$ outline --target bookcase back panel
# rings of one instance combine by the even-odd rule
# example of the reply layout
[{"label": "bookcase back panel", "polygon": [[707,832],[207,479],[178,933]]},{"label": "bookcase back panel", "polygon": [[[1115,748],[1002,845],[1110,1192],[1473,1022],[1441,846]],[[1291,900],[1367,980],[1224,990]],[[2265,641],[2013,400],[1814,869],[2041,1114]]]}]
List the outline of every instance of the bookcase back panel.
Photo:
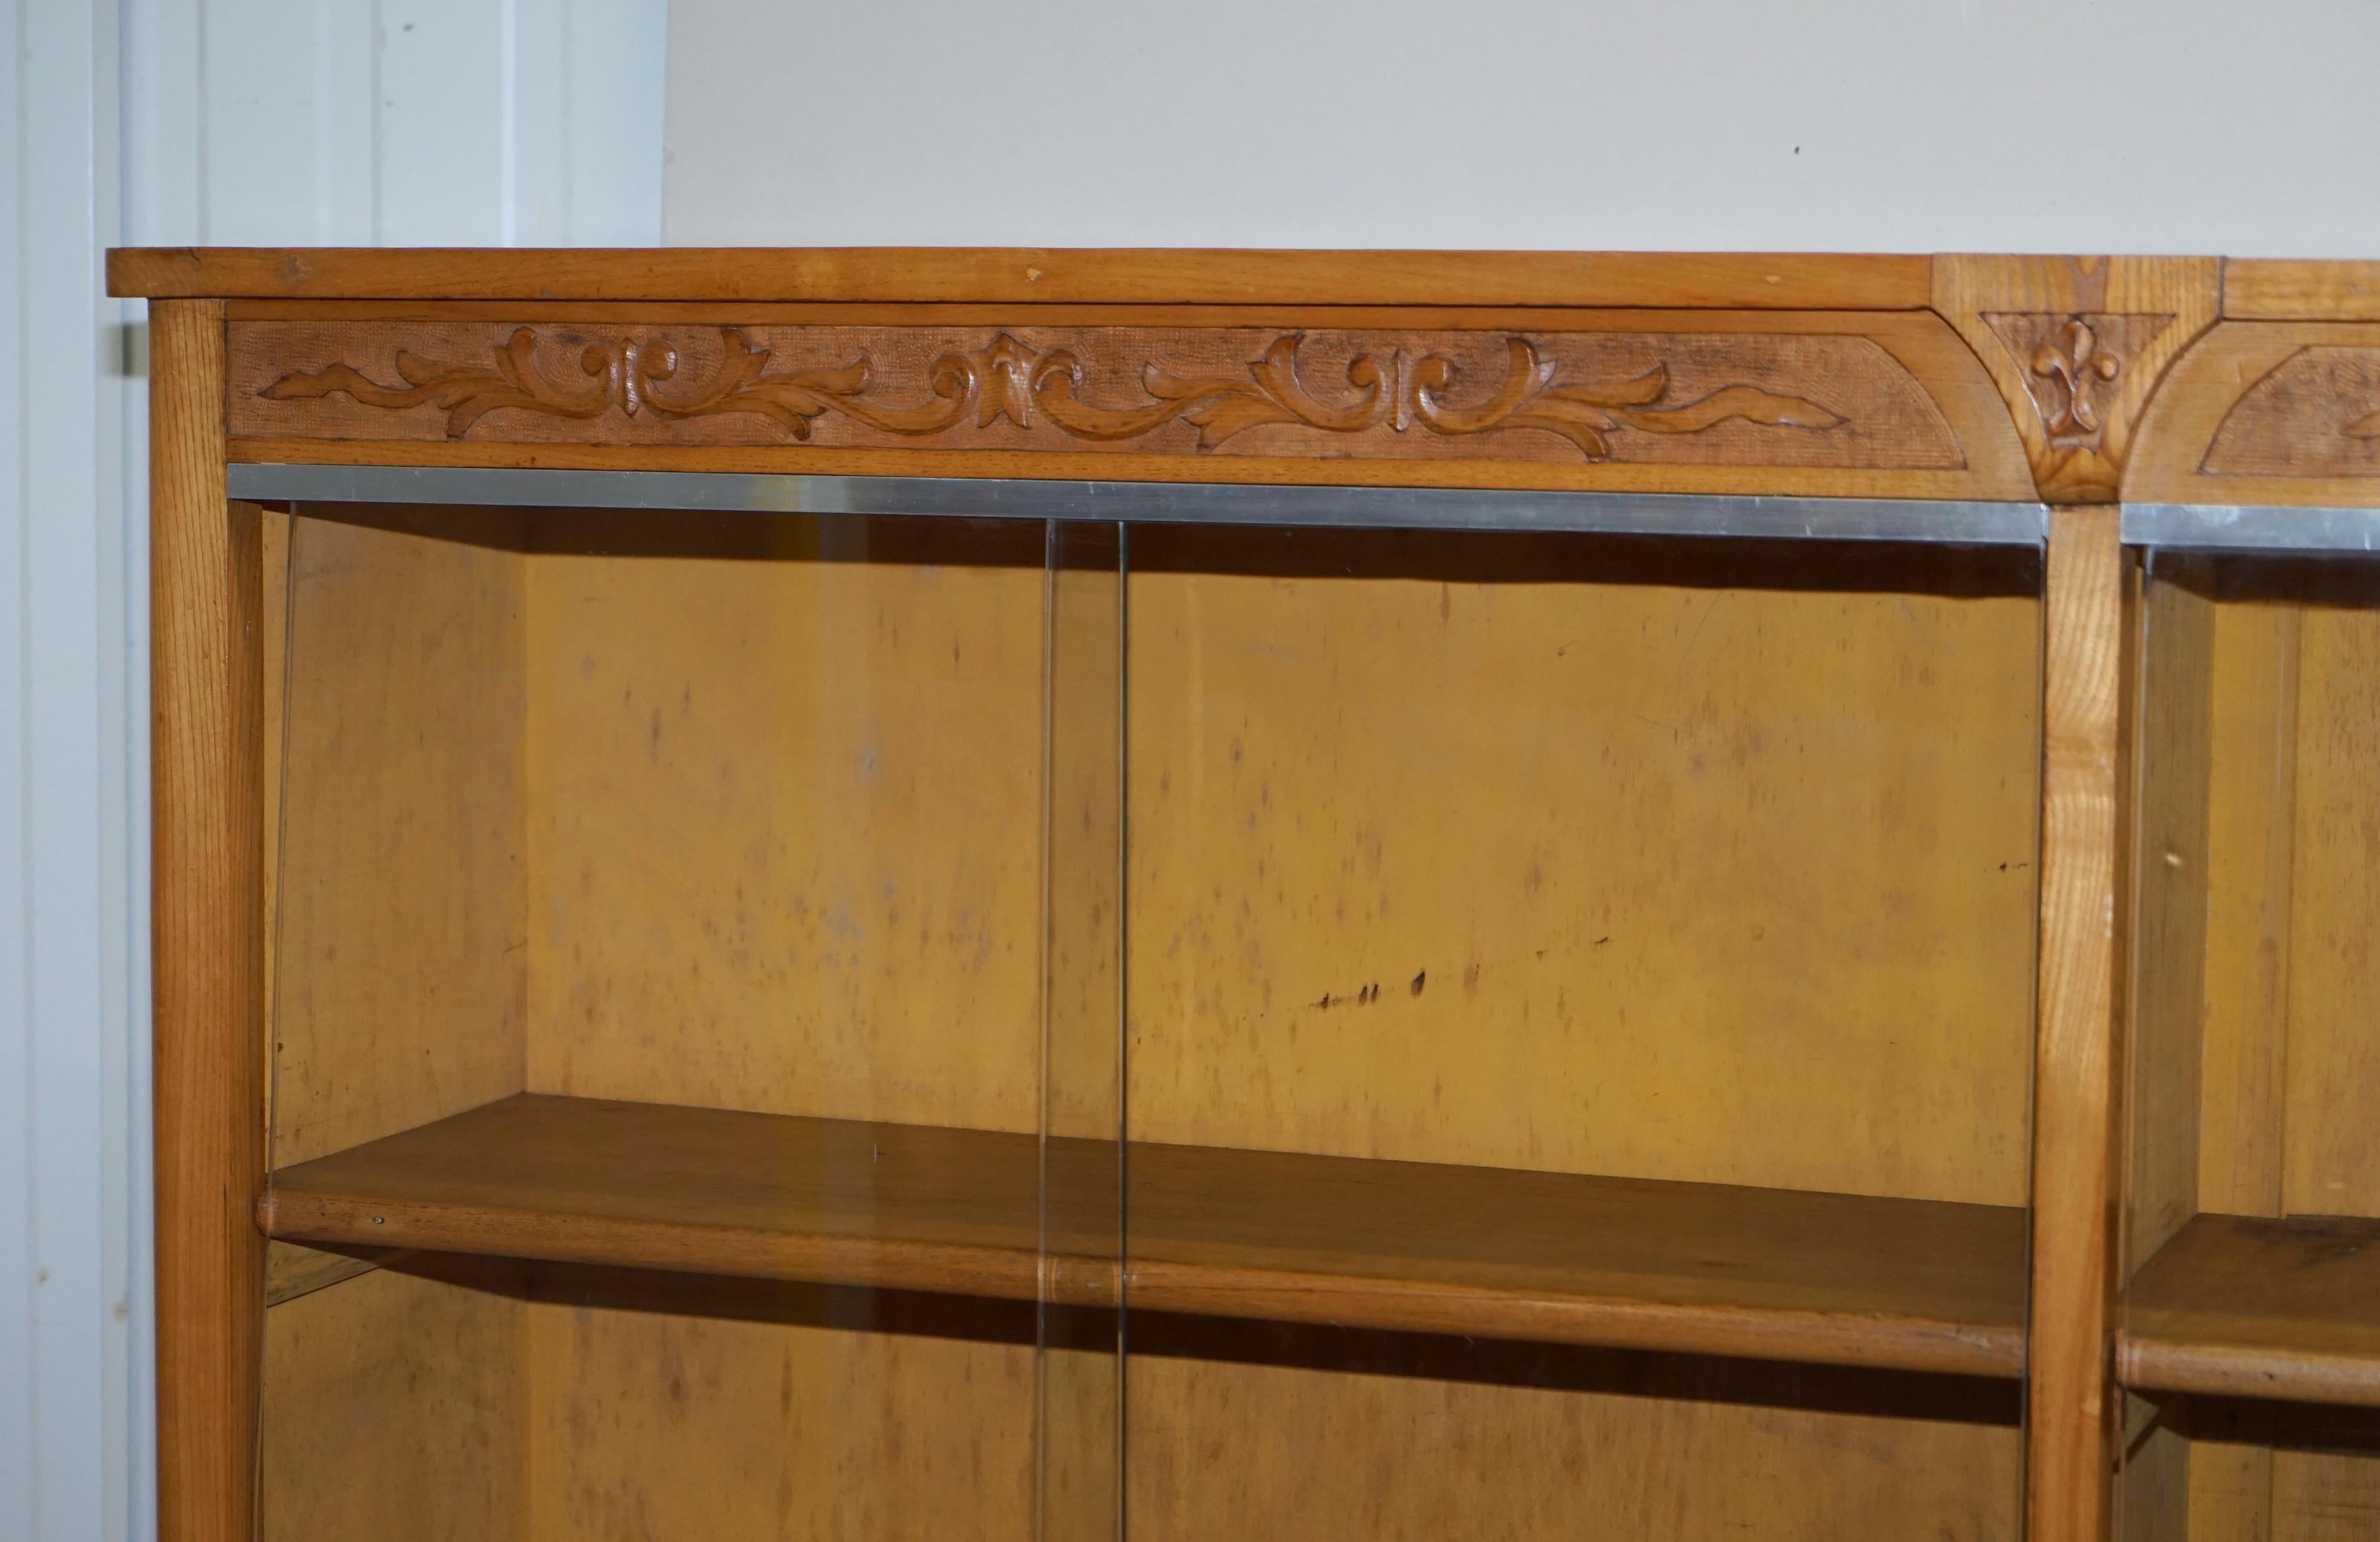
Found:
[{"label": "bookcase back panel", "polygon": [[515,516],[349,507],[338,518],[268,516],[266,563],[267,932],[273,1161],[286,1166],[411,1127],[523,1089],[527,1042],[526,582]]},{"label": "bookcase back panel", "polygon": [[2172,812],[2144,836],[2143,907],[2186,918],[2180,929],[2147,932],[2136,967],[2144,994],[2134,1062],[2133,1263],[2141,1263],[2192,1213],[2380,1217],[2380,1160],[2371,1151],[2369,1110],[2380,1099],[2380,1036],[2372,1029],[2368,988],[2380,961],[2371,920],[2380,905],[2380,704],[2369,684],[2380,658],[2380,574],[2365,564],[2334,565],[2319,574],[2301,564],[2165,559],[2147,593],[2143,712],[2158,724],[2143,771],[2144,799]]},{"label": "bookcase back panel", "polygon": [[334,1536],[385,1542],[698,1536],[821,1542],[862,1534],[1026,1542],[1036,1535],[1036,1353],[1031,1308],[959,1302],[448,1259],[413,1258],[273,1306],[268,1320],[262,1539],[273,1542]]},{"label": "bookcase back panel", "polygon": [[[1112,533],[1070,532],[1058,567],[1040,525],[369,510],[298,527],[275,663],[282,947],[281,1071],[290,1123],[283,1168],[518,1095],[1069,1135],[1200,1147],[1434,1162],[1449,1193],[1498,1168],[2021,1206],[2026,1164],[2040,628],[2032,556],[1687,549],[1648,541],[1132,531],[1128,578]],[[485,1504],[525,1536],[696,1532],[808,1538],[880,1524],[981,1536],[1102,1536],[1120,1505],[1160,1536],[1216,1533],[1246,1494],[1320,1536],[1348,1516],[1396,1535],[1470,1513],[1516,1536],[1562,1536],[1616,1512],[1667,1534],[2013,1535],[2018,1441],[2011,1383],[1389,1333],[1363,1350],[1150,1352],[1121,1380],[1111,1342],[1055,1342],[1027,1304],[539,1265],[495,1282],[414,1255],[274,1305],[268,1503],[334,1520],[354,1494],[442,1480],[436,1419],[297,1328],[336,1321],[357,1340],[469,1334],[504,1394],[424,1384],[504,1428],[477,1443]],[[1192,1195],[1195,1228],[1257,1236],[1342,1179],[1283,1168],[1299,1195]],[[1084,1258],[1115,1260],[1114,1198],[1044,1191]],[[1805,1287],[1788,1245],[1774,1305],[1858,1306],[1865,1275]],[[395,1427],[360,1476],[307,1441],[362,1420]],[[1439,1451],[1375,1486],[1333,1451]],[[481,1160],[472,1177],[566,1184],[587,1163],[547,1175]],[[1944,1339],[2000,1332],[2020,1286]],[[1683,1442],[1730,1473],[1704,1483],[1665,1455]],[[476,1246],[543,1254],[498,1218]],[[1433,1238],[1401,1232],[1418,1275],[1441,1267]]]},{"label": "bookcase back panel", "polygon": [[527,1309],[518,1265],[482,1262],[448,1280],[380,1269],[271,1306],[266,1316],[261,1451],[261,1542],[311,1542],[334,1536],[361,1542],[442,1542],[445,1539],[527,1537],[532,1382],[526,1355]]},{"label": "bookcase back panel", "polygon": [[2123,1366],[2139,1391],[2121,1493],[2126,1536],[2207,1542],[2327,1542],[2380,1528],[2380,1424],[2370,1365],[2379,1349],[2380,1166],[2373,1160],[2370,1111],[2380,1097],[2380,1038],[2370,1012],[2374,912],[2380,912],[2380,705],[2370,686],[2380,662],[2380,569],[2367,560],[2158,554],[2151,560],[2142,594],[2141,933],[2135,954]]},{"label": "bookcase back panel", "polygon": [[[530,1087],[535,1091],[849,1118],[1029,1131],[1039,1126],[1044,618],[1043,529],[1038,523],[925,526],[747,516],[741,530],[698,522],[664,550],[570,554],[601,535],[550,515],[528,565]],[[713,529],[735,548],[705,551]]]},{"label": "bookcase back panel", "polygon": [[[387,1538],[912,1535],[1027,1539],[1038,1515],[1114,1515],[1117,1369],[1112,1344],[1044,1348],[1032,1293],[1038,1268],[1032,1135],[1058,1099],[1085,1135],[1116,1130],[1117,583],[1113,537],[1061,542],[1071,569],[1052,577],[1041,524],[615,516],[580,511],[346,509],[274,527],[267,706],[278,1013],[271,1037],[279,1171],[458,1116],[499,1117],[526,1092],[682,1111],[740,1110],[1012,1132],[993,1205],[956,1221],[1016,1276],[981,1298],[467,1257],[373,1246],[402,1193],[365,1204],[360,1242],[334,1253],[274,1244],[262,1416],[266,1536]],[[728,1175],[665,1171],[686,1149],[673,1145],[641,1176],[699,1206],[816,1179],[841,1196],[844,1243],[908,1236],[868,1138],[844,1135],[816,1171],[710,1142]],[[591,1171],[566,1152],[548,1169],[481,1152],[468,1176],[528,1176],[514,1203],[545,1204]],[[1070,993],[1046,1003],[1066,1073],[1044,1076],[1045,950],[1063,950]],[[1113,1160],[1073,1245],[1095,1255],[1114,1225]],[[515,1211],[470,1248],[537,1256]],[[1068,922],[1045,929],[1045,880],[1069,896]],[[1062,839],[1045,832],[1045,798],[1074,810]],[[1073,717],[1046,710],[1050,688],[1083,705]],[[1074,628],[1062,662],[1045,629]]]},{"label": "bookcase back panel", "polygon": [[713,1316],[672,1315],[616,1300],[590,1305],[543,1299],[528,1307],[525,1362],[532,1392],[525,1426],[527,1537],[709,1536],[821,1542],[858,1536],[950,1537],[961,1542],[1031,1542],[1035,1510],[1035,1352],[1029,1311],[1005,1313],[1007,1336],[971,1337],[934,1330],[868,1331],[868,1301],[845,1305],[852,1320],[838,1325],[822,1302],[790,1291],[783,1301]]},{"label": "bookcase back panel", "polygon": [[1702,1542],[1748,1536],[2011,1542],[2020,1536],[2021,1445],[2010,1384],[1921,1385],[1879,1403],[1858,1378],[1840,1372],[1588,1351],[1548,1356],[1538,1346],[1429,1342],[1385,1375],[1378,1346],[1333,1349],[1328,1330],[1309,1330],[1272,1364],[1135,1355],[1131,1375],[1128,1510],[1135,1534],[1172,1538],[1233,1535],[1255,1514],[1280,1536],[1313,1539],[1491,1536],[1539,1542],[1584,1536],[1656,1536]]},{"label": "bookcase back panel", "polygon": [[2374,1140],[2374,1109],[2380,1109],[2380,1028],[2374,1013],[2374,982],[2380,977],[2380,576],[2366,569],[2357,606],[2309,609],[2302,625],[2299,693],[2298,831],[2293,865],[2282,1199],[2288,1212],[2380,1217],[2380,1143]]},{"label": "bookcase back panel", "polygon": [[2011,559],[1717,552],[1628,540],[1135,531],[1130,594],[1130,1121],[1134,1138],[2010,1204],[2026,1193],[2041,612]]},{"label": "bookcase back panel", "polygon": [[[1426,548],[1395,537],[1331,538],[1362,576],[1265,571],[1267,554],[1142,530],[1130,590],[1133,1049],[1135,1138],[2014,1204],[2025,1182],[2038,606],[2004,569],[1828,590],[1822,570],[1776,587],[1589,540]],[[291,874],[320,871],[397,928],[324,911],[297,933],[435,968],[434,945],[469,952],[504,1011],[464,1032],[518,1056],[463,1106],[517,1090],[1002,1129],[1052,1129],[1112,1133],[1113,835],[1079,832],[1116,818],[1115,624],[1104,616],[1053,639],[1066,687],[1044,708],[1047,607],[1038,528],[756,518],[633,548],[598,517],[544,514],[514,538],[527,553],[308,521],[326,544],[385,545],[451,577],[359,567],[360,603],[300,588],[299,707],[310,665],[377,705],[369,731],[338,713],[292,713],[291,774],[355,785],[358,763],[453,832],[463,775],[490,817],[465,835],[483,872],[439,874],[403,822],[292,781]],[[513,609],[460,588],[442,601],[484,628],[485,668],[433,667],[411,637],[451,638],[454,620],[402,584],[466,583],[486,567],[517,585]],[[1054,946],[1050,1005],[1084,1026],[1041,1053],[1044,861]],[[1071,795],[1071,844],[1044,845],[1043,797]],[[427,1104],[358,1138],[455,1111]]]}]

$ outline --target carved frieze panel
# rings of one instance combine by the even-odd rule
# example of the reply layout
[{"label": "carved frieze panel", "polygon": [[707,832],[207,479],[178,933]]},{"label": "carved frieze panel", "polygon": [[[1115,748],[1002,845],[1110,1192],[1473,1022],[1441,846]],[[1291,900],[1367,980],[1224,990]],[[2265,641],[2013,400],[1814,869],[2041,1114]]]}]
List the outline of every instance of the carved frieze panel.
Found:
[{"label": "carved frieze panel", "polygon": [[2380,348],[2314,345],[2296,350],[2251,385],[2221,419],[2201,464],[2209,476],[2380,477]]},{"label": "carved frieze panel", "polygon": [[2355,322],[2223,322],[2179,361],[2143,421],[2140,462],[2125,484],[2128,501],[2229,504],[2362,505],[2380,498],[2380,324]]},{"label": "carved frieze panel", "polygon": [[864,326],[249,321],[232,329],[226,402],[229,431],[240,436],[650,444],[1123,451],[1148,454],[1952,470],[1967,464],[1961,443],[1926,388],[1891,350],[1858,332],[1463,330],[986,325]]}]

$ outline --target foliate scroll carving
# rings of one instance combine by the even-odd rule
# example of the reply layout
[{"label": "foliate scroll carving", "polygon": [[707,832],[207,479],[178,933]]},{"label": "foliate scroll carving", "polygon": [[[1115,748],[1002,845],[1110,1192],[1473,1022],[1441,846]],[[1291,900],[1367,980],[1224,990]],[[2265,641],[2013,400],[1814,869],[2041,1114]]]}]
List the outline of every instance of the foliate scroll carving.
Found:
[{"label": "foliate scroll carving", "polygon": [[[1002,419],[1030,429],[1038,417],[1068,437],[1108,443],[1139,438],[1179,419],[1197,428],[1196,448],[1210,451],[1248,429],[1274,423],[1345,435],[1385,425],[1400,434],[1417,427],[1446,438],[1527,430],[1560,435],[1591,461],[1611,456],[1610,433],[1623,428],[1656,433],[1696,433],[1735,418],[1767,426],[1831,430],[1845,419],[1819,403],[1738,382],[1673,401],[1665,360],[1631,378],[1600,384],[1569,379],[1525,336],[1504,337],[1505,375],[1483,399],[1463,406],[1461,370],[1446,354],[1398,347],[1354,354],[1342,388],[1318,390],[1300,376],[1301,333],[1278,335],[1241,377],[1185,377],[1151,359],[1139,371],[1148,400],[1108,406],[1087,398],[1084,361],[1069,347],[1035,351],[1003,330],[982,348],[939,354],[920,382],[884,382],[874,356],[864,350],[836,368],[769,370],[771,351],[736,327],[720,330],[720,364],[708,380],[677,393],[678,350],[633,339],[587,346],[577,362],[586,381],[553,382],[540,370],[536,333],[522,326],[482,366],[430,364],[402,350],[393,361],[401,384],[382,384],[346,363],[281,375],[259,394],[270,401],[297,401],[343,395],[370,407],[402,409],[429,405],[446,411],[446,435],[459,439],[490,412],[508,408],[570,419],[590,419],[615,406],[625,415],[686,419],[722,414],[757,414],[806,441],[816,418],[840,412],[883,434],[926,438],[971,419],[981,429]],[[924,387],[923,398],[904,399],[903,385]]]},{"label": "foliate scroll carving", "polygon": [[2256,475],[2287,478],[2380,476],[2380,346],[2317,345],[2298,348],[2253,382],[2228,410],[2214,434],[2201,466],[2210,475]]},{"label": "foliate scroll carving", "polygon": [[1182,327],[613,326],[257,322],[235,331],[227,404],[234,433],[367,438],[1018,448],[1328,455],[1958,468],[1964,455],[1932,399],[1893,356],[1864,336],[1846,334],[1276,330]]}]

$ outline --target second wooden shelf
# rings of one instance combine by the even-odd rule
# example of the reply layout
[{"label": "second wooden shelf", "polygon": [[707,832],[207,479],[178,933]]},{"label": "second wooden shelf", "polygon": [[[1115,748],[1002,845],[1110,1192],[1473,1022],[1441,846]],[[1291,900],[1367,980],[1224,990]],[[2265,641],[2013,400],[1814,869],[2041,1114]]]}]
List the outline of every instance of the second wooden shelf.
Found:
[{"label": "second wooden shelf", "polygon": [[2380,1406],[2380,1220],[2326,1218],[2272,1219],[2204,1214],[2192,1218],[2148,1263],[2132,1284],[2118,1354],[2120,1378],[2131,1389]]},{"label": "second wooden shelf", "polygon": [[1130,1250],[1123,1256],[1117,1145],[1010,1133],[849,1122],[524,1094],[275,1173],[259,1218],[273,1237],[332,1245],[399,1247],[1096,1305],[1280,1320],[2010,1378],[2023,1370],[2024,1211],[2015,1208],[1139,1143],[1128,1148]]}]

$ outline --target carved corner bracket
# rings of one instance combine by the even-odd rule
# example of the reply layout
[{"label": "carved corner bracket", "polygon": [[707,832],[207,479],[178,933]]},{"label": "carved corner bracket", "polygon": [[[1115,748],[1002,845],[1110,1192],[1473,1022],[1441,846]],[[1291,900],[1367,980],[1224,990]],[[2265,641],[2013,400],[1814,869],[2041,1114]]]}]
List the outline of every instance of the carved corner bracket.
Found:
[{"label": "carved corner bracket", "polygon": [[2209,259],[1951,257],[1935,260],[1934,307],[1972,346],[2013,416],[2042,499],[2058,504],[2117,502],[2133,435],[2150,398],[2174,358],[2216,320],[2220,302],[2220,264]]}]

